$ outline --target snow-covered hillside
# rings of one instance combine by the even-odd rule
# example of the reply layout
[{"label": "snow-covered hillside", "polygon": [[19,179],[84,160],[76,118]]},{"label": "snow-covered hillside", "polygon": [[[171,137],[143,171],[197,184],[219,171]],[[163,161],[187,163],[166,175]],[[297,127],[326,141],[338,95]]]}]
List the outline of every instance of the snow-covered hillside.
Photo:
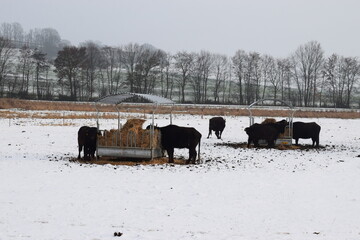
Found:
[{"label": "snow-covered hillside", "polygon": [[[247,136],[243,130],[249,123],[248,117],[226,117],[226,127],[221,141],[214,137],[207,139],[209,118],[193,115],[175,115],[172,123],[183,126],[193,126],[202,133],[201,156],[205,163],[200,165],[115,166],[111,165],[90,165],[70,162],[69,159],[77,156],[77,131],[81,125],[95,126],[94,120],[33,119],[0,120],[1,133],[0,143],[0,239],[34,239],[39,240],[58,239],[114,239],[114,232],[124,233],[119,239],[215,239],[247,239],[290,239],[294,240],[313,239],[360,239],[360,139],[359,132],[360,120],[324,119],[294,119],[304,121],[316,121],[321,127],[320,144],[325,148],[304,150],[290,150],[233,148],[217,144],[246,142]],[[117,123],[113,120],[101,120],[101,129],[115,128]],[[159,116],[155,119],[159,126],[168,124],[168,116]],[[175,156],[187,157],[187,150],[175,149]],[[311,140],[300,140],[300,144],[311,144]]]}]

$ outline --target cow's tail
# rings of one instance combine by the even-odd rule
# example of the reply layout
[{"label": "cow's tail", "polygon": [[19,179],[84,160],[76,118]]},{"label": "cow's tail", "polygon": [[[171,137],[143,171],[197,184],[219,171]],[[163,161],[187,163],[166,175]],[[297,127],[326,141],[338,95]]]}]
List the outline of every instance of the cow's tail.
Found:
[{"label": "cow's tail", "polygon": [[198,161],[201,165],[202,162],[200,156],[200,150],[201,140],[201,136],[199,141],[198,148]]}]

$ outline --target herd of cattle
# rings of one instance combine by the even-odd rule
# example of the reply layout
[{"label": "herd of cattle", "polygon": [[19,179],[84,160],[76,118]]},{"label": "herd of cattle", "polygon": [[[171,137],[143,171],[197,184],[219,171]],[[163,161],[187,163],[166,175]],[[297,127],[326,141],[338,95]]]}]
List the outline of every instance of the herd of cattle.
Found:
[{"label": "herd of cattle", "polygon": [[[189,158],[186,163],[195,163],[197,153],[196,148],[198,146],[200,150],[201,133],[192,127],[182,127],[174,125],[170,125],[163,127],[153,127],[161,132],[161,145],[163,150],[166,150],[169,158],[169,163],[173,163],[174,148],[185,148],[189,149]],[[249,147],[252,142],[256,148],[259,146],[259,140],[265,140],[268,147],[273,147],[279,136],[285,132],[285,129],[289,124],[285,119],[277,122],[264,122],[260,124],[256,123],[244,129],[248,137],[247,147]],[[80,154],[83,148],[84,150],[84,159],[94,158],[96,150],[98,132],[96,127],[82,126],[78,132],[78,143],[79,153],[78,158],[81,158]],[[312,138],[312,146],[319,147],[319,135],[321,128],[317,123],[313,122],[306,123],[302,122],[293,122],[292,137],[297,145],[300,138],[305,139]],[[209,120],[209,133],[207,139],[212,135],[212,131],[214,131],[217,138],[221,140],[222,133],[225,127],[226,123],[225,119],[221,117],[214,117]],[[150,129],[151,125],[146,128]]]}]

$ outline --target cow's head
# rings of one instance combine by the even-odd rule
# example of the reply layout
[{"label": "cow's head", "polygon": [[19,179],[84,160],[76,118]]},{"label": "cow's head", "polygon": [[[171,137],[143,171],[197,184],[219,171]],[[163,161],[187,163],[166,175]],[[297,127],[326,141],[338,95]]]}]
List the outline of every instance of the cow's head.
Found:
[{"label": "cow's head", "polygon": [[288,124],[289,123],[285,120],[282,120],[275,123],[275,124],[277,128],[280,133],[284,133],[285,132],[285,128]]},{"label": "cow's head", "polygon": [[156,124],[156,126],[150,124],[151,125],[149,125],[145,128],[148,130],[150,130],[152,126],[153,126],[154,129],[159,129],[159,128]]}]

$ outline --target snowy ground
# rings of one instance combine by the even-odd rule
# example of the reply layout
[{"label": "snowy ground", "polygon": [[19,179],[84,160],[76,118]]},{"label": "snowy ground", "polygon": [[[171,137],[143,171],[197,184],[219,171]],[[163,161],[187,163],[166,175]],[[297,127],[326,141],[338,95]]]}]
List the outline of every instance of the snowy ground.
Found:
[{"label": "snowy ground", "polygon": [[[47,240],[52,239],[88,239],[93,240],[114,239],[114,232],[122,232],[120,239],[167,239],[184,239],[245,240],[254,239],[275,240],[290,239],[302,240],[307,239],[346,240],[360,239],[360,120],[322,119],[294,119],[305,121],[315,121],[321,126],[320,143],[324,148],[317,150],[236,149],[216,144],[222,143],[246,142],[247,136],[243,130],[249,123],[248,117],[226,117],[227,122],[222,141],[215,138],[206,139],[208,132],[208,119],[212,116],[188,116],[176,115],[173,120],[174,124],[194,127],[202,133],[201,154],[204,164],[192,166],[179,165],[139,166],[88,165],[67,161],[71,157],[77,157],[77,131],[81,125],[95,126],[95,120],[80,120],[0,119],[1,134],[0,139],[0,240],[23,239]],[[113,120],[101,120],[101,128],[115,128],[117,123]],[[158,116],[157,122],[161,127],[169,122],[166,116]],[[175,149],[175,156],[187,156],[187,151]],[[300,140],[300,144],[311,144],[311,140]]]}]

